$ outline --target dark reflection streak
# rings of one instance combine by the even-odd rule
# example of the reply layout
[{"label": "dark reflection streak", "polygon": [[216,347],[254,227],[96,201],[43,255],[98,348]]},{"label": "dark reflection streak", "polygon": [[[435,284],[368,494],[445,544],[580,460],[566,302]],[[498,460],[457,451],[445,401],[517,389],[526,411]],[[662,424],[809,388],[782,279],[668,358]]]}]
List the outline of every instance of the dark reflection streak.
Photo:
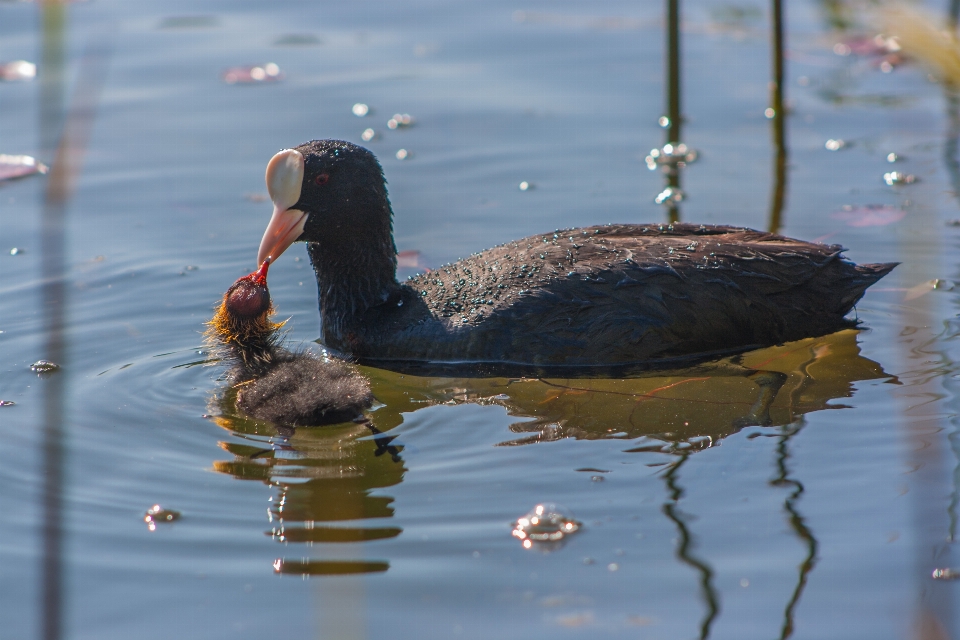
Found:
[{"label": "dark reflection streak", "polygon": [[776,154],[774,166],[774,183],[769,212],[769,231],[777,233],[782,225],[782,211],[785,203],[788,153],[786,142],[786,115],[783,97],[784,71],[783,0],[772,0],[772,32],[773,76],[771,83],[771,107],[774,113],[772,118],[773,140]]},{"label": "dark reflection streak", "polygon": [[[63,436],[64,374],[50,376],[43,384],[42,469],[42,557],[39,629],[43,640],[59,640],[62,636],[63,584],[62,579],[63,513],[63,471],[65,454]],[[58,184],[64,181],[65,171],[55,162],[47,185],[41,217],[41,240],[42,274],[41,301],[45,335],[45,358],[63,366],[66,348],[64,335],[65,313],[64,257],[65,237],[65,202]],[[42,152],[49,158],[57,147],[61,129],[64,97],[64,39],[66,7],[58,2],[43,2],[42,7],[42,48],[40,70],[40,105],[39,134]]]},{"label": "dark reflection streak", "polygon": [[812,532],[806,525],[804,519],[796,508],[796,503],[805,490],[801,482],[789,478],[787,463],[790,457],[788,442],[801,431],[804,423],[800,422],[784,427],[777,446],[777,464],[778,476],[769,483],[777,487],[793,487],[792,491],[784,503],[790,524],[800,539],[806,543],[807,554],[800,566],[797,584],[784,611],[784,619],[780,639],[784,640],[792,636],[794,631],[794,614],[808,580],[809,575],[816,564],[817,559],[818,543]]},{"label": "dark reflection streak", "polygon": [[[667,92],[667,116],[669,120],[665,143],[677,143],[681,141],[681,127],[682,123],[681,108],[680,63],[680,35],[679,0],[667,0],[666,40],[667,46],[667,68],[666,72]],[[675,167],[667,173],[667,185],[675,190],[680,189],[680,182],[679,167]],[[671,198],[668,205],[668,222],[677,222],[680,218],[679,205]]]},{"label": "dark reflection streak", "polygon": [[958,510],[958,505],[960,505],[960,427],[958,427],[958,420],[953,420],[954,430],[948,435],[948,439],[955,458],[956,464],[953,470],[953,486],[947,511],[949,523],[947,542],[952,543],[957,540]]},{"label": "dark reflection streak", "polygon": [[[960,90],[954,85],[944,82],[944,94],[948,127],[944,143],[944,164],[950,177],[954,197],[960,201],[960,160],[957,155],[960,150]],[[953,486],[947,510],[948,516],[948,542],[952,543],[957,540],[958,517],[958,505],[960,505],[960,432],[956,428],[947,436],[956,462],[953,472]],[[949,11],[947,18],[948,28],[956,33],[960,19],[960,0],[950,0]]]},{"label": "dark reflection streak", "polygon": [[694,540],[687,527],[684,515],[677,507],[677,503],[683,496],[683,489],[678,486],[677,479],[679,470],[689,457],[686,453],[675,463],[671,464],[664,476],[669,494],[669,501],[663,504],[662,511],[676,526],[679,536],[679,543],[677,549],[677,556],[681,561],[695,569],[700,575],[700,582],[707,609],[705,616],[701,622],[699,639],[704,640],[709,637],[711,625],[720,612],[719,598],[715,588],[712,583],[713,571],[711,567],[691,554],[691,550]]},{"label": "dark reflection streak", "polygon": [[950,177],[954,197],[960,200],[960,160],[958,160],[958,150],[960,150],[960,94],[957,87],[944,83],[944,96],[947,107],[946,111],[948,127],[944,143],[943,159],[945,167]]}]

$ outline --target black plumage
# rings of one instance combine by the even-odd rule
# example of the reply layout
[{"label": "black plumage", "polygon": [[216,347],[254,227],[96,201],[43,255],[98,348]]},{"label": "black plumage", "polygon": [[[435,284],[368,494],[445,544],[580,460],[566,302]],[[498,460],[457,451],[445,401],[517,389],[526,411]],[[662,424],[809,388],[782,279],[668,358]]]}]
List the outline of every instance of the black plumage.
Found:
[{"label": "black plumage", "polygon": [[[657,363],[740,351],[828,333],[856,324],[844,317],[872,284],[896,267],[896,263],[857,265],[841,257],[841,246],[810,243],[744,228],[689,224],[655,225],[620,224],[548,232],[496,247],[399,283],[396,278],[396,251],[392,235],[392,213],[381,168],[373,154],[351,143],[321,139],[295,148],[303,160],[299,190],[278,208],[301,214],[302,233],[292,238],[306,241],[318,283],[323,340],[328,347],[379,366],[395,367],[404,362],[505,363],[543,367],[581,367]],[[269,249],[266,236],[260,252]]]}]

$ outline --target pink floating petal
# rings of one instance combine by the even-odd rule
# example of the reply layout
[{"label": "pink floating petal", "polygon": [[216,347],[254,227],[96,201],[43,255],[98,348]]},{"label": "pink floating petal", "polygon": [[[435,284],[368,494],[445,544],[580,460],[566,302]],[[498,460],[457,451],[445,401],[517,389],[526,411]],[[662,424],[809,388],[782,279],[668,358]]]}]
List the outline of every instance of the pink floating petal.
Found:
[{"label": "pink floating petal", "polygon": [[44,174],[48,172],[48,168],[31,156],[21,155],[8,155],[0,154],[0,182],[28,176],[37,173]]},{"label": "pink floating petal", "polygon": [[35,64],[24,60],[11,61],[13,62],[0,63],[0,80],[7,81],[28,81],[32,80],[36,77],[37,69]]},{"label": "pink floating petal", "polygon": [[841,211],[836,212],[830,216],[834,219],[844,221],[848,226],[858,227],[883,226],[900,221],[905,217],[906,211],[901,208],[888,205],[875,205],[853,206],[848,205],[843,207]]}]

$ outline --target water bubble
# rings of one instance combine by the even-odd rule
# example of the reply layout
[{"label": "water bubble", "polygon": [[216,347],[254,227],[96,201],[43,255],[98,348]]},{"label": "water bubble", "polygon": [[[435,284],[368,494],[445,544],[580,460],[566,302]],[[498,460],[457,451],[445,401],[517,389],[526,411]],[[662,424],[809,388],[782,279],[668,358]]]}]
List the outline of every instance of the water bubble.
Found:
[{"label": "water bubble", "polygon": [[933,570],[932,574],[932,578],[938,580],[953,580],[960,579],[960,571],[949,568],[938,568]]},{"label": "water bubble", "polygon": [[277,64],[271,62],[262,65],[235,67],[230,68],[224,71],[221,75],[222,80],[228,84],[252,84],[268,82],[275,82],[283,79],[283,74]]},{"label": "water bubble", "polygon": [[886,159],[887,163],[894,163],[904,159],[896,153],[892,152],[887,154]]},{"label": "water bubble", "polygon": [[535,542],[559,542],[567,536],[576,532],[582,526],[565,507],[552,503],[537,504],[528,514],[516,520],[511,534],[522,541],[524,548],[530,549]]},{"label": "water bubble", "polygon": [[851,47],[846,44],[842,43],[838,43],[833,46],[833,51],[836,55],[845,56],[849,56],[852,51]]},{"label": "water bubble", "polygon": [[661,128],[667,128],[670,126],[671,122],[669,117],[665,116],[661,116],[658,120],[658,123]]},{"label": "water bubble", "polygon": [[619,565],[616,563],[611,563],[607,565],[607,567],[608,571],[613,572],[615,572],[619,570]]},{"label": "water bubble", "polygon": [[892,172],[883,173],[883,180],[888,186],[905,185],[913,184],[919,180],[915,175],[901,173],[901,172],[894,171]]},{"label": "water bubble", "polygon": [[360,117],[365,117],[370,113],[370,109],[368,105],[363,103],[355,103],[352,107],[352,112],[355,116]]},{"label": "water bubble", "polygon": [[60,365],[44,360],[39,360],[30,366],[31,371],[38,373],[50,373],[60,369]]},{"label": "water bubble", "polygon": [[659,167],[664,173],[671,174],[675,174],[678,168],[682,168],[698,159],[698,151],[689,148],[685,143],[667,143],[662,148],[656,149],[652,149],[646,157],[645,162],[649,170],[655,170]]},{"label": "water bubble", "polygon": [[377,138],[377,134],[375,130],[371,128],[368,128],[363,131],[361,135],[361,139],[365,142],[369,142]]},{"label": "water bubble", "polygon": [[143,519],[150,531],[154,531],[157,524],[170,523],[175,521],[180,518],[180,512],[164,508],[160,504],[155,504],[146,511]]},{"label": "water bubble", "polygon": [[28,81],[32,80],[36,77],[37,71],[36,64],[23,60],[19,60],[5,63],[0,63],[0,80],[5,81]]},{"label": "water bubble", "polygon": [[412,154],[405,149],[400,149],[395,153],[397,160],[404,160],[409,158]]},{"label": "water bubble", "polygon": [[412,126],[415,120],[408,114],[394,114],[392,118],[387,123],[388,128],[392,130],[400,128],[406,128]]},{"label": "water bubble", "polygon": [[886,73],[890,73],[894,70],[894,65],[888,60],[883,60],[879,66],[881,72]]},{"label": "water bubble", "polygon": [[518,187],[520,191],[527,191],[533,188],[533,185],[527,181],[524,181],[520,182]]},{"label": "water bubble", "polygon": [[741,578],[739,582],[740,586],[744,588],[748,587],[750,583],[748,579],[744,578]]},{"label": "water bubble", "polygon": [[846,146],[846,142],[841,139],[828,139],[825,144],[825,148],[830,151],[838,151]]},{"label": "water bubble", "polygon": [[585,557],[582,561],[584,565],[591,565],[595,564],[595,560],[593,558],[589,557]]},{"label": "water bubble", "polygon": [[602,476],[596,475],[593,476],[589,479],[593,482],[598,483],[606,481],[604,480],[606,479]]},{"label": "water bubble", "polygon": [[656,196],[655,201],[658,204],[673,204],[681,202],[685,196],[684,192],[680,189],[675,187],[666,187],[661,193]]},{"label": "water bubble", "polygon": [[9,252],[11,256],[14,256],[19,255],[25,252],[25,250],[21,248],[15,247],[14,247]]},{"label": "water bubble", "polygon": [[950,290],[954,289],[955,285],[952,281],[941,279],[933,279],[933,288],[940,290]]},{"label": "water bubble", "polygon": [[13,401],[4,400],[0,400],[0,407],[10,406],[14,406],[16,403]]},{"label": "water bubble", "polygon": [[772,119],[776,116],[776,112],[773,108],[769,107],[764,110],[764,116],[768,119]]}]

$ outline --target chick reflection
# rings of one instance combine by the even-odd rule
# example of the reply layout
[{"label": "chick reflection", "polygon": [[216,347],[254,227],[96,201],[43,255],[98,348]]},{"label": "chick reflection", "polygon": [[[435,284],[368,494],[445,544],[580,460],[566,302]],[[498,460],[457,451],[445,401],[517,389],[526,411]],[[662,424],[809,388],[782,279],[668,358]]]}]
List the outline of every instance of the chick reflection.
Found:
[{"label": "chick reflection", "polygon": [[[213,418],[217,424],[248,443],[220,441],[221,448],[234,455],[234,459],[214,462],[214,470],[245,480],[257,480],[279,488],[268,512],[272,527],[266,533],[279,542],[349,544],[397,537],[403,531],[398,527],[384,526],[367,522],[393,517],[392,497],[371,495],[371,491],[399,484],[406,470],[400,455],[400,448],[390,444],[391,437],[380,434],[370,423],[348,423],[329,427],[296,429],[277,427],[236,414],[233,400],[228,394],[220,400],[221,415]],[[276,572],[317,575],[332,575],[386,571],[389,565],[384,561],[302,559],[278,559],[273,565]]]},{"label": "chick reflection", "polygon": [[629,440],[646,437],[652,442],[634,442],[631,451],[674,450],[706,446],[749,425],[779,426],[793,423],[801,415],[818,410],[843,406],[829,404],[831,400],[852,396],[854,382],[889,377],[878,364],[859,355],[856,330],[845,330],[831,335],[794,342],[679,371],[648,373],[641,377],[560,379],[532,378],[443,378],[403,375],[365,367],[374,395],[386,405],[376,411],[377,425],[386,432],[403,421],[401,414],[438,403],[461,403],[500,404],[511,415],[528,419],[511,425],[511,430],[525,436],[501,444],[519,445],[570,437],[581,439],[618,438]]}]

